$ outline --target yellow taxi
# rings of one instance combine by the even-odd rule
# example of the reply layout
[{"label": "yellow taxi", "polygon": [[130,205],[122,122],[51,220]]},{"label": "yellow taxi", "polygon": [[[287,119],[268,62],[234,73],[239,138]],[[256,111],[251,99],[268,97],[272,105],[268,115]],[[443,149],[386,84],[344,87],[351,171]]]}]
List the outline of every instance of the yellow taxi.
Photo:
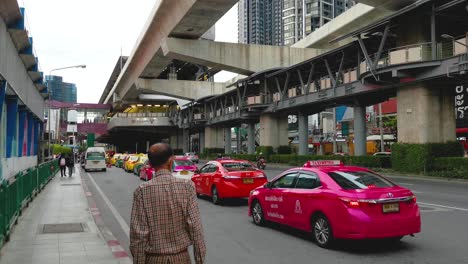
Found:
[{"label": "yellow taxi", "polygon": [[120,153],[116,153],[116,155],[115,153],[111,159],[110,158],[110,163],[111,165],[115,165],[117,160],[119,159],[122,154]]},{"label": "yellow taxi", "polygon": [[124,166],[123,167],[126,172],[133,172],[133,169],[135,165],[140,159],[141,157],[143,157],[138,154],[133,154],[124,162]]}]

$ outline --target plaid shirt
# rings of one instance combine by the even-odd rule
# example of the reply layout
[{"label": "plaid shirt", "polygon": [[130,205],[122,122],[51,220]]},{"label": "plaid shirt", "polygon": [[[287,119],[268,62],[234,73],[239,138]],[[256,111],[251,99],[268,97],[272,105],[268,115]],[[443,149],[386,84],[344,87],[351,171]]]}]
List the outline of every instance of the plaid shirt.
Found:
[{"label": "plaid shirt", "polygon": [[194,246],[194,254],[196,263],[200,264],[204,262],[206,250],[200,216],[195,189],[193,182],[173,177],[170,171],[166,170],[159,170],[151,181],[142,184],[135,190],[131,217],[130,238],[130,249],[133,256],[135,264],[145,264],[146,258],[146,253],[151,254],[170,255],[186,251],[192,243]]}]

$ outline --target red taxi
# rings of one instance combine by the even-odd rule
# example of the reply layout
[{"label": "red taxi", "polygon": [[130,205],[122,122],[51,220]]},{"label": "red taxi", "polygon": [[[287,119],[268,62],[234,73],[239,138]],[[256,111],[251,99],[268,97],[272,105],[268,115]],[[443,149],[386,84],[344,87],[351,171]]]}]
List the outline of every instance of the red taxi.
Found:
[{"label": "red taxi", "polygon": [[220,159],[218,160],[209,162],[196,172],[192,179],[196,187],[196,191],[198,195],[206,195],[211,196],[214,204],[220,204],[224,198],[239,198],[248,197],[251,190],[252,190],[267,183],[267,179],[264,172],[254,167],[253,164],[248,161],[242,160]]},{"label": "red taxi", "polygon": [[339,161],[309,161],[303,167],[287,170],[266,184],[252,191],[249,198],[249,213],[255,224],[261,225],[268,221],[272,221],[291,226],[303,230],[312,232],[314,238],[318,245],[325,248],[331,246],[335,239],[352,239],[385,238],[397,241],[406,235],[412,235],[421,231],[421,221],[419,208],[416,202],[416,198],[412,192],[365,168],[350,166],[345,166]]}]

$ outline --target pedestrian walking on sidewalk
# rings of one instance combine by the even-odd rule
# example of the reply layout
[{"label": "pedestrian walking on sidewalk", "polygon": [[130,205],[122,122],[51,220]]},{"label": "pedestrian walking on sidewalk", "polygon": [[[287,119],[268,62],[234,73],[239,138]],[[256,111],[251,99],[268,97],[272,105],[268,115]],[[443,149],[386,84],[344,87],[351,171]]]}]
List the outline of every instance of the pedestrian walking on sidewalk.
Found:
[{"label": "pedestrian walking on sidewalk", "polygon": [[187,264],[191,263],[188,247],[193,244],[195,263],[200,264],[204,263],[206,250],[203,232],[196,194],[195,187],[192,181],[174,178],[172,172],[174,157],[171,147],[164,143],[159,143],[150,147],[148,154],[149,162],[156,172],[153,179],[140,185],[134,193],[130,230],[130,249],[133,256],[134,264],[151,264],[168,263]]},{"label": "pedestrian walking on sidewalk", "polygon": [[74,160],[72,155],[67,155],[66,160],[65,158],[66,162],[66,167],[68,167],[69,177],[72,177],[72,175],[74,167]]},{"label": "pedestrian walking on sidewalk", "polygon": [[66,176],[66,159],[63,153],[61,155],[60,153],[59,159],[58,157],[60,170],[61,174],[61,178],[62,177]]}]

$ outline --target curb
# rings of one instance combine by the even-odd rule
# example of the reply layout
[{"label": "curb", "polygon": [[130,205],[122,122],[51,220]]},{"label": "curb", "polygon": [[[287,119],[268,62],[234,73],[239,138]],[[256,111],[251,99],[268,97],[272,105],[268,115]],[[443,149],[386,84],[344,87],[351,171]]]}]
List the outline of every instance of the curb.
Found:
[{"label": "curb", "polygon": [[100,211],[96,204],[95,200],[87,185],[86,180],[80,172],[80,176],[82,181],[82,187],[86,195],[90,212],[98,228],[107,244],[113,255],[115,259],[119,260],[119,263],[126,263],[131,264],[133,262],[125,250],[120,243],[111,232],[104,223],[103,219],[102,219]]}]

